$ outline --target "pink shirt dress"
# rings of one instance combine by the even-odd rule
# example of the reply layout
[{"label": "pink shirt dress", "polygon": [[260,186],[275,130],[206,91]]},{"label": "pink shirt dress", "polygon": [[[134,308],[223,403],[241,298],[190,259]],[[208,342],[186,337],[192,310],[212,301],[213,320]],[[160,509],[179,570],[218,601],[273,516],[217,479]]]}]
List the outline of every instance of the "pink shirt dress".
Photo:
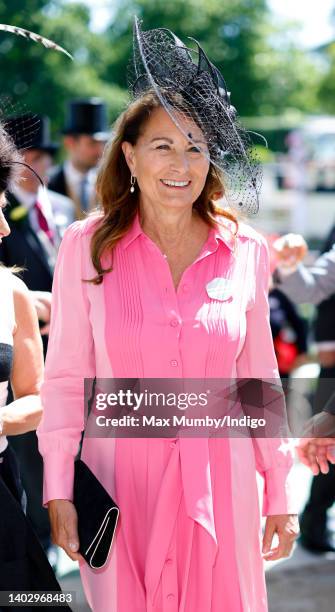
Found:
[{"label": "pink shirt dress", "polygon": [[[73,464],[84,423],[83,379],[87,377],[108,378],[279,378],[270,328],[268,303],[269,259],[265,240],[248,225],[240,223],[236,242],[226,221],[211,230],[198,258],[185,270],[176,292],[167,261],[157,246],[143,231],[137,214],[130,230],[118,243],[113,254],[113,271],[105,276],[102,285],[80,282],[97,274],[90,261],[90,239],[100,217],[93,217],[72,224],[65,233],[58,256],[54,278],[51,324],[44,382],[42,386],[43,418],[38,429],[39,447],[44,459],[44,504],[53,499],[72,499]],[[120,517],[109,560],[101,570],[92,570],[85,562],[79,565],[87,601],[94,612],[267,612],[267,601],[261,545],[261,515],[295,513],[297,509],[291,491],[289,476],[293,461],[292,448],[286,439],[244,438],[133,438],[84,438],[82,457],[120,506]],[[216,278],[229,280],[222,296],[210,297],[206,289],[209,282]],[[264,478],[263,503],[260,509],[256,473]],[[103,259],[104,268],[111,264],[109,253]]]}]

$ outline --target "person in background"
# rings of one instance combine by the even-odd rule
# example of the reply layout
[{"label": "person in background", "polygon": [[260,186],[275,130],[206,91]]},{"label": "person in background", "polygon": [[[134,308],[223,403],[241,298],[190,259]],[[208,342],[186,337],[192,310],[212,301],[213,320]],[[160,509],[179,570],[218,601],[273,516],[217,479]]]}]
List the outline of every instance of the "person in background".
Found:
[{"label": "person in background", "polygon": [[[73,205],[69,199],[46,189],[41,183],[45,181],[54,155],[58,148],[50,139],[48,118],[28,113],[10,118],[6,122],[6,129],[21,153],[25,164],[19,181],[15,183],[7,194],[7,206],[3,212],[11,233],[0,246],[0,261],[8,267],[15,266],[22,268],[22,279],[31,291],[40,323],[44,353],[46,353],[48,337],[47,333],[50,317],[52,280],[57,251],[66,227],[74,220]],[[42,487],[42,461],[37,449],[37,439],[34,431],[30,431],[10,441],[16,452],[21,464],[22,481],[28,497],[28,514],[46,551],[51,547],[48,514],[41,505]],[[12,401],[12,390],[10,388],[7,401]],[[54,554],[55,548],[50,553]]]},{"label": "person in background", "polygon": [[272,275],[277,266],[278,260],[276,252],[273,246],[274,242],[279,238],[278,234],[267,234],[263,234],[269,247],[270,262],[269,302],[270,312],[270,323],[279,372],[281,378],[289,378],[291,372],[306,361],[307,343],[307,327],[306,322],[300,315],[294,303],[283,293],[278,288],[273,285]]},{"label": "person in background", "polygon": [[[273,274],[273,282],[288,296],[297,303],[307,303],[318,304],[332,295],[335,289],[335,243],[328,251],[324,253],[316,260],[311,268],[307,269],[302,263],[308,249],[304,238],[297,234],[287,234],[276,241],[274,245],[279,261],[276,269]],[[320,471],[324,474],[329,473],[329,464],[335,463],[335,389],[320,413],[313,416],[308,423],[306,427],[297,450],[301,461],[310,467],[314,475],[318,475]]]},{"label": "person in background", "polygon": [[71,198],[75,205],[77,219],[83,218],[86,212],[94,208],[97,203],[96,191],[95,187],[97,168],[101,158],[105,144],[110,134],[108,129],[107,110],[105,103],[97,97],[84,100],[72,100],[68,106],[65,126],[63,131],[64,137],[64,146],[67,156],[65,162],[53,169],[50,175],[49,187],[53,190]]},{"label": "person in background", "polygon": [[[317,313],[314,325],[314,333],[321,369],[319,379],[319,387],[316,393],[315,404],[316,411],[319,411],[329,399],[329,386],[326,379],[331,379],[335,380],[335,326],[334,322],[335,302],[335,290],[334,293],[317,305]],[[323,254],[329,251],[335,243],[335,224],[331,229],[321,249],[320,254]]]},{"label": "person in background", "polygon": [[65,229],[74,219],[74,210],[72,202],[67,198],[45,188],[41,183],[46,183],[48,172],[59,146],[50,140],[49,118],[27,112],[26,114],[9,118],[6,122],[6,129],[17,147],[22,153],[24,162],[29,166],[24,168],[19,180],[7,195],[8,204],[5,213],[11,232],[7,240],[0,248],[0,260],[7,266],[16,265],[23,268],[22,278],[32,292],[39,319],[44,324],[41,330],[43,337],[44,351],[46,351],[48,325],[50,317],[51,290],[54,266],[58,248]]},{"label": "person in background", "polygon": [[278,365],[279,372],[281,378],[288,378],[294,369],[304,362],[304,357],[307,351],[307,342],[306,325],[304,320],[299,314],[295,306],[289,298],[279,290],[275,288],[270,288],[269,296],[270,316],[270,323]]},{"label": "person in background", "polygon": [[[335,545],[333,541],[333,535],[327,527],[327,513],[335,501],[335,466],[330,464],[328,474],[318,474],[314,476],[311,486],[310,495],[300,519],[300,525],[301,531],[300,542],[302,546],[311,552],[319,553],[324,552],[335,552]],[[334,316],[335,298],[333,294],[329,298],[319,303],[316,320],[314,326],[320,363],[321,367],[313,403],[313,414],[315,415],[321,412],[326,404],[335,388],[335,340],[335,323]],[[335,240],[335,232],[333,228],[323,246],[321,253],[328,252]]]},{"label": "person in background", "polygon": [[[42,407],[40,399],[40,388],[43,376],[43,352],[36,311],[33,304],[32,296],[24,282],[12,272],[16,271],[0,264],[0,455],[0,505],[1,511],[0,534],[0,590],[49,590],[60,591],[59,585],[26,515],[26,497],[21,481],[18,460],[7,440],[36,429],[42,414]],[[6,204],[6,190],[14,185],[23,161],[3,126],[0,123],[0,244],[10,236],[10,228],[4,215]],[[13,400],[6,404],[9,381],[14,395]]]}]

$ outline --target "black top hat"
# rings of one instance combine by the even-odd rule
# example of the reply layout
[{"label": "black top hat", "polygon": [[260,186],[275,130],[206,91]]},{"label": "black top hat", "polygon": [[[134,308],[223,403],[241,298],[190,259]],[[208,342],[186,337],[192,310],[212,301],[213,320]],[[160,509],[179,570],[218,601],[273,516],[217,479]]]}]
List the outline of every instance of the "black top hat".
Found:
[{"label": "black top hat", "polygon": [[106,104],[100,99],[94,97],[94,98],[75,100],[69,102],[66,119],[65,126],[63,130],[63,134],[69,134],[73,135],[86,134],[90,135],[98,140],[107,140],[110,135],[108,127],[107,112]]},{"label": "black top hat", "polygon": [[53,143],[50,139],[50,121],[48,117],[26,112],[25,114],[9,117],[5,122],[5,128],[8,134],[10,135],[18,149],[36,149],[44,151],[54,155],[59,148],[59,144]]}]

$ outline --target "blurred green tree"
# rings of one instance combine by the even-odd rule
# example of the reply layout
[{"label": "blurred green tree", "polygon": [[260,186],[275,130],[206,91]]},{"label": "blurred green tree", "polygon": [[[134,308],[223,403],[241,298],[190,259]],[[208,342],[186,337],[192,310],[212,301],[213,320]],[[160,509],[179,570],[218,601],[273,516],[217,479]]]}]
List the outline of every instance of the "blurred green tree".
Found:
[{"label": "blurred green tree", "polygon": [[232,93],[232,102],[242,116],[282,115],[288,108],[310,112],[319,109],[318,97],[319,75],[317,67],[305,52],[299,49],[290,35],[292,24],[274,24],[266,0],[168,0],[116,0],[111,5],[109,22],[97,33],[90,27],[90,10],[85,3],[62,0],[0,0],[0,21],[27,28],[53,39],[72,53],[75,59],[74,63],[64,55],[12,35],[0,32],[0,74],[2,95],[12,97],[15,103],[37,112],[46,113],[53,119],[54,131],[61,129],[64,118],[65,101],[73,97],[96,95],[103,97],[108,103],[111,119],[115,118],[125,105],[128,96],[126,74],[131,55],[133,18],[135,14],[143,19],[143,28],[167,27],[171,29],[187,44],[187,35],[198,39],[210,58],[221,70]]},{"label": "blurred green tree", "polygon": [[[15,25],[29,29],[54,40],[73,54],[74,63],[63,54],[44,49],[41,45],[4,32],[0,32],[0,64],[1,96],[5,101],[3,105],[7,114],[12,108],[19,113],[26,110],[49,115],[53,119],[54,131],[59,130],[63,124],[65,103],[70,98],[84,96],[102,96],[107,102],[113,118],[123,107],[127,98],[126,92],[118,86],[101,80],[94,66],[92,58],[100,57],[108,61],[107,40],[103,35],[90,32],[90,11],[84,4],[74,3],[64,5],[60,0],[11,0],[10,3],[0,0],[0,22]],[[10,104],[6,103],[7,97],[11,100]]]},{"label": "blurred green tree", "polygon": [[320,104],[323,111],[332,115],[335,115],[335,42],[331,42],[328,46],[321,51],[327,63],[327,68],[323,77],[320,84],[319,96],[320,100]]},{"label": "blurred green tree", "polygon": [[[334,115],[335,113],[335,37],[334,39],[328,43],[323,45],[317,49],[318,52],[323,59],[325,66],[323,77],[320,84],[319,95],[321,107],[324,112]],[[335,33],[335,1],[334,6],[331,16],[331,20]]]}]

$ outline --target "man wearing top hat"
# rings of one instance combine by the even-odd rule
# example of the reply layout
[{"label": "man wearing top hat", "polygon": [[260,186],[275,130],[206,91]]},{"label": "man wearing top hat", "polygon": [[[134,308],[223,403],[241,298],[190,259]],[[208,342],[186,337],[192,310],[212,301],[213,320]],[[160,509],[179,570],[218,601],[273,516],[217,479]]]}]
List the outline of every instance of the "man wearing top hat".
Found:
[{"label": "man wearing top hat", "polygon": [[[66,197],[48,189],[42,184],[47,182],[47,174],[58,146],[50,140],[49,118],[28,113],[10,118],[6,122],[6,129],[22,154],[25,165],[21,174],[22,178],[18,184],[12,188],[12,192],[6,194],[7,204],[4,213],[11,230],[5,241],[0,245],[0,261],[7,266],[17,265],[24,268],[21,277],[32,292],[40,323],[44,350],[46,354],[48,325],[50,319],[51,293],[54,266],[59,245],[66,227],[75,220],[73,203]],[[23,481],[28,499],[28,512],[36,532],[46,550],[50,547],[50,533],[47,511],[41,507],[42,475],[42,461],[37,449],[37,442],[35,431],[16,438],[14,445],[20,460]],[[12,398],[11,391],[8,396],[8,403]]]},{"label": "man wearing top hat", "polygon": [[[51,141],[49,118],[30,113],[6,119],[6,129],[13,139],[22,156],[26,165],[21,172],[21,180],[7,196],[7,206],[5,210],[5,215],[11,230],[10,234],[0,247],[0,261],[9,266],[15,265],[26,268],[22,273],[22,278],[31,291],[50,293],[51,289],[55,261],[59,245],[66,227],[75,220],[75,216],[73,204],[70,199],[47,188],[48,175],[54,156],[60,146]],[[44,298],[40,294],[39,299]],[[44,321],[44,317],[39,318]]]},{"label": "man wearing top hat", "polygon": [[67,196],[71,198],[75,205],[77,219],[83,218],[85,213],[96,206],[96,196],[95,187],[97,167],[103,152],[104,146],[109,136],[106,104],[98,98],[90,98],[83,100],[73,100],[68,104],[65,127],[63,131],[64,137],[64,144],[67,154],[67,158],[64,163],[57,167],[51,172],[49,184],[50,189]]}]

